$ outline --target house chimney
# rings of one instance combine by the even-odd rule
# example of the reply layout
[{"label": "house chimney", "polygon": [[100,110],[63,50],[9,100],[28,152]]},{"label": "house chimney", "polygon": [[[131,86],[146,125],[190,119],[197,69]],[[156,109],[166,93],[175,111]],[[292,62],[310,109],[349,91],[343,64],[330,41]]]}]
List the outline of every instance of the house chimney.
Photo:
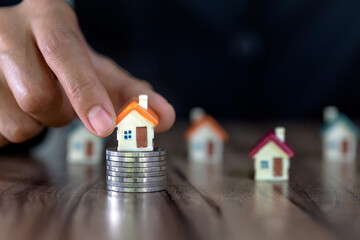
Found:
[{"label": "house chimney", "polygon": [[325,108],[323,112],[324,122],[327,123],[328,123],[334,120],[338,117],[339,113],[338,108],[334,106],[329,106],[325,107]]},{"label": "house chimney", "polygon": [[139,95],[139,105],[145,109],[149,108],[148,107],[148,96],[145,94],[141,94],[143,95]]},{"label": "house chimney", "polygon": [[282,142],[285,142],[285,128],[283,127],[276,127],[275,130],[275,134],[278,139]]},{"label": "house chimney", "polygon": [[198,121],[204,117],[205,113],[204,109],[199,107],[195,107],[190,110],[190,122],[193,123]]}]

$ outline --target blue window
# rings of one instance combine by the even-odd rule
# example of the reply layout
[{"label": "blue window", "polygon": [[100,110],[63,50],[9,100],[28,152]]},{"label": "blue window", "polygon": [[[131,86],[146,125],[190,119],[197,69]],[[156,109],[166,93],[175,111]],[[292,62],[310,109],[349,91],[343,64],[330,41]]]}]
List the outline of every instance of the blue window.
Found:
[{"label": "blue window", "polygon": [[262,169],[268,169],[269,168],[269,164],[268,161],[264,160],[263,159],[260,163]]},{"label": "blue window", "polygon": [[132,138],[132,131],[130,130],[126,130],[123,132],[124,140],[131,140]]},{"label": "blue window", "polygon": [[74,147],[76,150],[81,150],[82,148],[82,143],[80,142],[75,142]]},{"label": "blue window", "polygon": [[194,149],[198,150],[202,150],[203,148],[203,144],[200,142],[195,142],[193,146],[194,146]]},{"label": "blue window", "polygon": [[333,141],[329,141],[328,143],[328,147],[331,149],[337,149],[338,147],[337,141],[331,140]]}]

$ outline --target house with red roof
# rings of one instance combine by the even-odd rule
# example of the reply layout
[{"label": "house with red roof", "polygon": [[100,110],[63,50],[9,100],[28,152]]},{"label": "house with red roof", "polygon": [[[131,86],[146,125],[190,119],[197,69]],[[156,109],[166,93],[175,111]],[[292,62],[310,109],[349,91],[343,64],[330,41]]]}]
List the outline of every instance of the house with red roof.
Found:
[{"label": "house with red roof", "polygon": [[268,180],[281,181],[288,180],[289,176],[290,158],[294,156],[294,153],[292,149],[285,141],[285,127],[276,127],[275,130],[269,131],[251,150],[248,156],[254,160],[255,180]]},{"label": "house with red roof", "polygon": [[224,143],[228,138],[228,134],[224,129],[214,118],[207,114],[205,112],[202,108],[195,108],[191,110],[190,115],[191,124],[185,133],[185,138],[188,143],[188,148],[189,160],[197,162],[208,162],[212,163],[221,161],[223,158],[223,153]]},{"label": "house with red roof", "polygon": [[131,98],[129,102],[120,110],[117,116],[117,131],[118,151],[152,151],[154,147],[153,144],[154,133],[154,129],[158,124],[158,115],[152,110],[148,106],[148,95],[139,95],[139,97]]}]

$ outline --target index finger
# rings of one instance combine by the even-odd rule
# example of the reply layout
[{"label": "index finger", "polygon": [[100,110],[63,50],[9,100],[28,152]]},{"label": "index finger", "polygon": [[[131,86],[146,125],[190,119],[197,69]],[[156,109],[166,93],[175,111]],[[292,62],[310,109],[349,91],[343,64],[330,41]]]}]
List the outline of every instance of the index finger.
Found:
[{"label": "index finger", "polygon": [[77,31],[68,26],[64,26],[54,22],[48,21],[39,21],[33,27],[33,32],[38,46],[45,60],[51,69],[56,75],[64,89],[74,109],[86,127],[96,135],[103,137],[108,135],[113,131],[116,121],[116,115],[113,106],[105,89],[99,81],[89,56],[87,49],[86,44],[82,39]]}]

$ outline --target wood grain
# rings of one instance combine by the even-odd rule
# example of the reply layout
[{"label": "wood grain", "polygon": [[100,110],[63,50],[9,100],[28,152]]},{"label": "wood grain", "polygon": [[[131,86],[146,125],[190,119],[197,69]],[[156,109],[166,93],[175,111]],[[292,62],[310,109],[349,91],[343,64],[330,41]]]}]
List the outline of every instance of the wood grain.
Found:
[{"label": "wood grain", "polygon": [[276,125],[270,123],[256,124],[229,122],[224,124],[230,133],[230,140],[225,149],[225,159],[223,164],[192,164],[187,161],[185,145],[182,136],[186,127],[186,123],[177,123],[171,131],[157,136],[156,145],[168,149],[167,191],[143,194],[110,194],[105,189],[104,165],[98,166],[66,165],[65,160],[52,155],[42,159],[29,157],[0,156],[0,239],[12,240],[85,239],[147,239],[151,240],[172,239],[312,239],[357,239],[360,233],[360,183],[356,164],[325,164],[321,158],[321,147],[318,131],[319,123],[283,123],[287,128],[287,139],[295,151],[295,156],[291,161],[291,173],[289,182],[256,182],[252,179],[253,173],[253,164],[247,155],[248,151],[267,129]]}]

